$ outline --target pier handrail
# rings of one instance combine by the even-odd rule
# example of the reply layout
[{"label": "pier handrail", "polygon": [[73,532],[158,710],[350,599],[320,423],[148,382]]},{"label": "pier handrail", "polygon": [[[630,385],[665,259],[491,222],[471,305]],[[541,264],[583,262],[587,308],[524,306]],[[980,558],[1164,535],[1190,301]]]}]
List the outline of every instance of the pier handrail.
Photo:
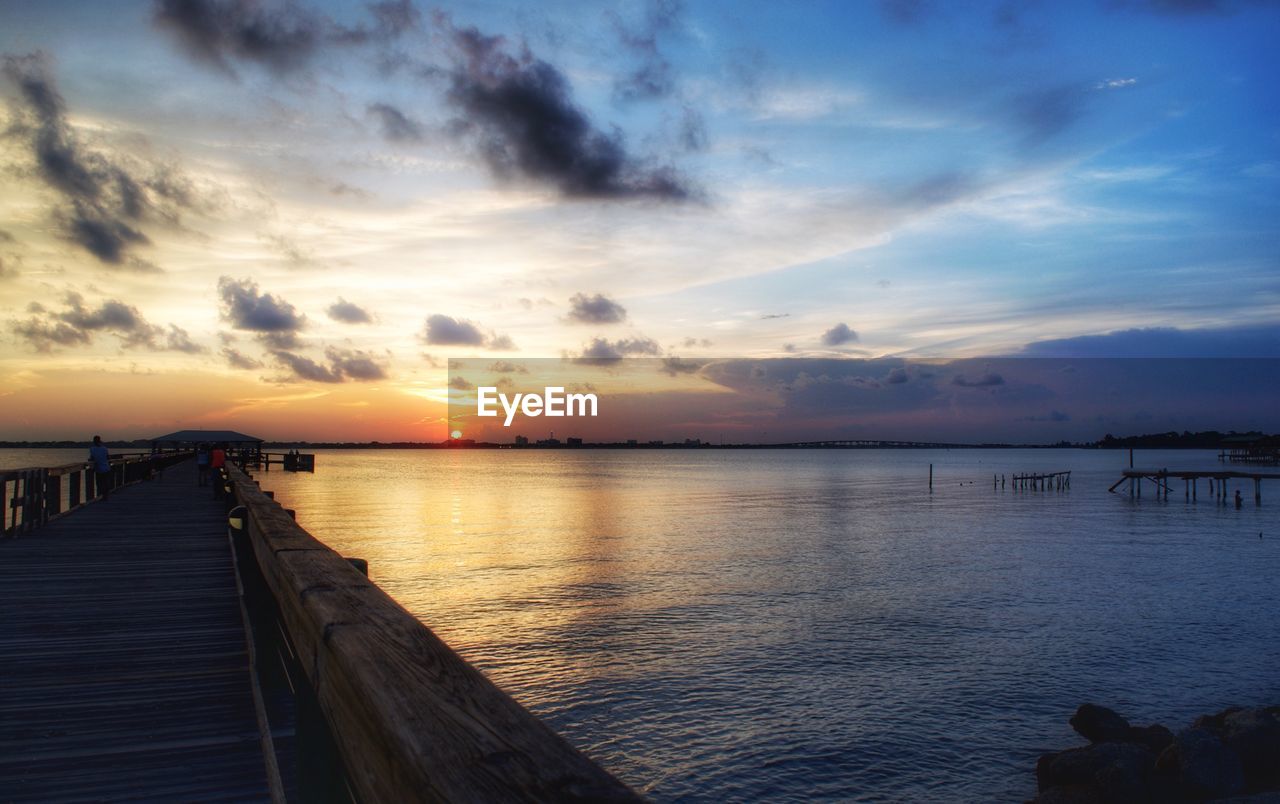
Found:
[{"label": "pier handrail", "polygon": [[473,667],[344,558],[311,535],[239,468],[227,467],[234,501],[245,508],[248,537],[260,571],[278,606],[279,616],[319,703],[357,798],[363,801],[636,801],[637,795],[582,754]]},{"label": "pier handrail", "polygon": [[[76,462],[47,467],[27,467],[0,471],[0,525],[6,538],[39,528],[56,518],[85,504],[95,498],[91,477],[94,473],[88,462]],[[112,487],[120,487],[149,478],[153,469],[162,469],[189,458],[191,452],[168,452],[164,453],[125,453],[110,456]]]}]

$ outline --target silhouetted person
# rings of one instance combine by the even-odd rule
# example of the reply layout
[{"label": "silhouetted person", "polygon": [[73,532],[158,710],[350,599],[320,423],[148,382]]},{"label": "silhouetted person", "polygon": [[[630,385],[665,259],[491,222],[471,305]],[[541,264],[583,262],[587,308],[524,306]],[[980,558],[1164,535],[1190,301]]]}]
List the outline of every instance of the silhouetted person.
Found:
[{"label": "silhouetted person", "polygon": [[207,443],[200,443],[196,449],[197,483],[198,486],[204,486],[208,484],[211,458],[209,449]]},{"label": "silhouetted person", "polygon": [[1242,498],[1241,493],[1238,488],[1235,493],[1235,507],[1239,509],[1242,507]]},{"label": "silhouetted person", "polygon": [[97,494],[105,501],[109,498],[112,482],[111,470],[108,450],[102,443],[101,436],[95,435],[89,451],[89,461],[94,471]]},{"label": "silhouetted person", "polygon": [[219,443],[214,446],[210,456],[210,464],[213,474],[214,495],[217,499],[222,497],[222,476],[226,463],[226,450],[223,444]]}]

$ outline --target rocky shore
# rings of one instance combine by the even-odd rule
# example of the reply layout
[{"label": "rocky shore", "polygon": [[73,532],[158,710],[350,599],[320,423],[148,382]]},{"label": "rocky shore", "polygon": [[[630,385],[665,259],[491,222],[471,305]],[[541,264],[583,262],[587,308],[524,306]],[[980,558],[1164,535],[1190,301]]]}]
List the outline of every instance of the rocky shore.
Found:
[{"label": "rocky shore", "polygon": [[1095,704],[1084,704],[1070,720],[1071,726],[1091,744],[1042,755],[1035,766],[1039,792],[1034,804],[1098,804],[1104,802],[1191,802],[1208,800],[1280,804],[1280,707],[1257,709],[1233,708],[1197,718],[1191,726],[1176,733],[1162,725],[1134,726],[1115,711]]}]

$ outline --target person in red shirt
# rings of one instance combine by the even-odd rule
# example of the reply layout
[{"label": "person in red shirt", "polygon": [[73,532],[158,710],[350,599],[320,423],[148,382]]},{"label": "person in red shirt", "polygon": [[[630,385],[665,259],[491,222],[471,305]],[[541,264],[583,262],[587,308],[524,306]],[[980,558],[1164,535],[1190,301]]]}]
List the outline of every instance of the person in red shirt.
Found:
[{"label": "person in red shirt", "polygon": [[226,462],[226,449],[224,444],[219,443],[214,446],[209,457],[209,465],[213,478],[212,486],[215,499],[223,498],[224,480],[223,475]]}]

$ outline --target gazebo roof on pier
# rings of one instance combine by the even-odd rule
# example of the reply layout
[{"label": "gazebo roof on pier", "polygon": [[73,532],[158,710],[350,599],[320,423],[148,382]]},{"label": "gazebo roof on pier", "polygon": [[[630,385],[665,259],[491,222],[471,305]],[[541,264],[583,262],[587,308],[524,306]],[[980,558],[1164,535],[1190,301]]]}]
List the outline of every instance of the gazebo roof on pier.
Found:
[{"label": "gazebo roof on pier", "polygon": [[149,439],[153,443],[188,443],[211,442],[240,443],[250,443],[261,444],[264,440],[260,438],[229,430],[183,430]]}]

